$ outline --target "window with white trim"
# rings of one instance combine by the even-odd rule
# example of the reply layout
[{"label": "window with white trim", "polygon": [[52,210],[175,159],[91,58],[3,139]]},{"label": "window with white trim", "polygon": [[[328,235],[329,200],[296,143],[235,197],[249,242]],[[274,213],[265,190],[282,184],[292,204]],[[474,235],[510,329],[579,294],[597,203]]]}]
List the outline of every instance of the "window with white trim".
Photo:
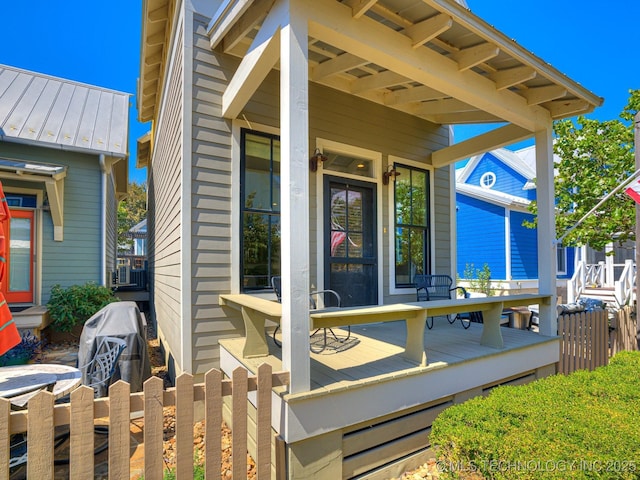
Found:
[{"label": "window with white trim", "polygon": [[414,286],[413,279],[415,275],[429,273],[430,268],[429,199],[429,187],[430,177],[428,171],[404,165],[394,164],[394,167],[399,174],[393,183],[394,193],[394,241],[395,263],[395,286],[399,288],[408,288]]}]

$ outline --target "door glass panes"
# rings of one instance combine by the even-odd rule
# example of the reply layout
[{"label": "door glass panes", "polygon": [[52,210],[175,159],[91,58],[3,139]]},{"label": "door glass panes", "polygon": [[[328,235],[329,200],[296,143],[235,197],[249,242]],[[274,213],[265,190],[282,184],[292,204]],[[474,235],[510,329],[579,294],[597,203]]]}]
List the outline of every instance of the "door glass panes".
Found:
[{"label": "door glass panes", "polygon": [[10,260],[9,271],[9,292],[15,292],[30,291],[31,287],[31,276],[30,272],[31,266],[30,262],[31,254],[31,219],[27,218],[12,218],[10,222],[10,249],[9,256]]},{"label": "door glass panes", "polygon": [[333,257],[339,257],[360,258],[366,253],[363,248],[364,243],[363,228],[363,200],[361,191],[353,190],[346,188],[331,188],[331,238],[330,255]]},{"label": "door glass panes", "polygon": [[395,283],[397,287],[412,287],[415,274],[429,273],[428,217],[429,197],[429,172],[405,166],[394,165],[395,169],[401,174],[395,178],[394,187],[395,217],[394,241],[395,253]]}]

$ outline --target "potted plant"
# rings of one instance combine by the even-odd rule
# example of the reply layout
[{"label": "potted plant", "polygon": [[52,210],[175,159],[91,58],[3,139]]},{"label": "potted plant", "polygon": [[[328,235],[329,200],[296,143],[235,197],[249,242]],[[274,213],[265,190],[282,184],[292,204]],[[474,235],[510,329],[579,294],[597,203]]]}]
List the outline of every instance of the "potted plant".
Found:
[{"label": "potted plant", "polygon": [[41,353],[42,342],[29,332],[23,335],[20,343],[0,356],[0,367],[26,364]]}]

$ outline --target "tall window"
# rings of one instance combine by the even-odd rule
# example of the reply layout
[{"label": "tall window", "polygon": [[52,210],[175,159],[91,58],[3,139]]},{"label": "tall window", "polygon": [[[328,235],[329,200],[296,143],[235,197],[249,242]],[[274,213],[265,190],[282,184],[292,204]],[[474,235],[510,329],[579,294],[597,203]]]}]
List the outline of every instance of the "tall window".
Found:
[{"label": "tall window", "polygon": [[430,262],[429,255],[429,172],[407,166],[395,165],[395,168],[400,175],[396,177],[394,185],[395,223],[395,287],[413,287],[413,279],[416,274],[424,274],[429,273]]},{"label": "tall window", "polygon": [[558,244],[556,249],[557,257],[557,274],[567,274],[567,263],[566,248],[561,245],[563,244]]},{"label": "tall window", "polygon": [[243,291],[249,290],[270,289],[270,278],[280,274],[280,142],[277,136],[242,129],[241,142],[241,196],[242,200],[241,271],[241,287]]}]

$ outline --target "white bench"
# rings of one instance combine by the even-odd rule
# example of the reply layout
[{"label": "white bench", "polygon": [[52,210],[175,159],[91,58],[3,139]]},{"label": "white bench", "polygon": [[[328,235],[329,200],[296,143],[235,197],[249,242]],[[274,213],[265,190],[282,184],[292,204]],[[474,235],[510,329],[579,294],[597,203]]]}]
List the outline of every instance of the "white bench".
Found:
[{"label": "white bench", "polygon": [[[510,296],[441,300],[359,307],[331,308],[310,311],[310,329],[327,328],[361,324],[405,320],[407,328],[407,336],[405,344],[405,357],[419,365],[427,365],[427,357],[424,346],[424,334],[426,318],[436,316],[474,311],[483,311],[483,330],[480,343],[495,348],[502,348],[504,344],[500,327],[503,308],[539,303],[548,304],[551,296],[534,294],[523,294]],[[243,358],[268,356],[268,345],[266,340],[265,323],[267,319],[279,324],[282,313],[281,303],[245,294],[224,294],[219,296],[221,306],[241,312],[245,328],[245,344],[243,348]]]}]

